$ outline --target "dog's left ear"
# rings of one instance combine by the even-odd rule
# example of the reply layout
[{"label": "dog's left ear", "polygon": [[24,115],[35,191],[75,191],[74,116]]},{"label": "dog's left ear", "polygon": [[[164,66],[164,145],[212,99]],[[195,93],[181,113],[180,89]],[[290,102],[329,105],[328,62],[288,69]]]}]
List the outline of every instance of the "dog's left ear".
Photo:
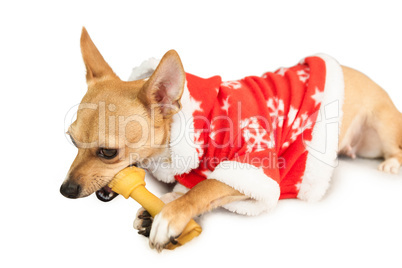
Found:
[{"label": "dog's left ear", "polygon": [[183,92],[185,80],[185,73],[179,56],[175,50],[170,50],[164,55],[157,68],[138,94],[138,98],[147,105],[158,105],[164,118],[169,118],[174,114],[178,112],[181,108],[180,98],[181,98]]},{"label": "dog's left ear", "polygon": [[80,42],[82,55],[85,64],[86,70],[86,75],[87,83],[89,84],[93,82],[107,77],[112,78],[117,78],[117,77],[111,68],[107,63],[93,42],[84,26],[83,26]]}]

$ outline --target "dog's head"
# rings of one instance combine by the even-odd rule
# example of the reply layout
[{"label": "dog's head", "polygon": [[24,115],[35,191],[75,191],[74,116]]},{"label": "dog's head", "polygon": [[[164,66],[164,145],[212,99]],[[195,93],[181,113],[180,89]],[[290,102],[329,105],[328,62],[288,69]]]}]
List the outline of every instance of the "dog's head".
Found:
[{"label": "dog's head", "polygon": [[107,186],[117,172],[126,167],[153,157],[162,153],[166,149],[169,141],[171,116],[180,110],[180,99],[184,88],[185,74],[178,54],[174,51],[167,52],[152,75],[147,79],[128,82],[121,81],[106,62],[88,35],[87,31],[83,28],[81,39],[81,50],[86,69],[86,78],[88,86],[88,90],[82,100],[77,113],[77,119],[69,126],[68,134],[74,144],[78,149],[78,153],[60,189],[61,194],[69,198],[85,197],[97,191],[98,197],[104,201],[109,201],[116,195]]}]

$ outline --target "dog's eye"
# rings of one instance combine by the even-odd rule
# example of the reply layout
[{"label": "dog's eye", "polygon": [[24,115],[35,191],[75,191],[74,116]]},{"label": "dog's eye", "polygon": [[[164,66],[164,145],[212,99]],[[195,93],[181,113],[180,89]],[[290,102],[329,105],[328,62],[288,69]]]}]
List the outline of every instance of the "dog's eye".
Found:
[{"label": "dog's eye", "polygon": [[100,148],[97,154],[99,155],[97,156],[107,159],[111,159],[115,157],[116,157],[117,153],[117,150],[116,149],[112,149]]}]

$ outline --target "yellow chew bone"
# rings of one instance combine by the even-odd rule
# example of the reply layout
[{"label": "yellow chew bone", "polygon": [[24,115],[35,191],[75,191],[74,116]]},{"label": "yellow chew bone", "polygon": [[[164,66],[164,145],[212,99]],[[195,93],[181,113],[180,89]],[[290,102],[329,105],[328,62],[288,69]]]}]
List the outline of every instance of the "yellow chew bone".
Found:
[{"label": "yellow chew bone", "polygon": [[[146,209],[150,214],[153,217],[159,213],[165,204],[161,200],[151,193],[145,188],[145,170],[132,166],[124,169],[115,175],[109,186],[113,191],[127,198],[130,197],[134,199]],[[194,220],[191,220],[181,234],[177,239],[178,244],[174,245],[170,242],[166,248],[169,249],[173,249],[188,242],[201,233],[202,229]]]}]

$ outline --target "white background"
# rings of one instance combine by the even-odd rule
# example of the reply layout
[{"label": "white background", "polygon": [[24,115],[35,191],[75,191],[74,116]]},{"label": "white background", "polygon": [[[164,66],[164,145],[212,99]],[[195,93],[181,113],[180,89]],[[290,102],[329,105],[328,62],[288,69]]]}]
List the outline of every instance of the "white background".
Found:
[{"label": "white background", "polygon": [[[256,217],[239,216],[220,210],[203,216],[200,220],[204,230],[201,236],[184,247],[159,254],[148,248],[148,242],[131,228],[138,204],[120,197],[107,204],[99,202],[94,196],[78,200],[68,200],[60,195],[59,188],[77,151],[66,139],[64,119],[70,108],[79,102],[86,91],[84,71],[79,45],[81,27],[85,26],[105,58],[121,78],[127,79],[131,69],[149,57],[160,57],[171,47],[179,51],[186,71],[205,77],[220,74],[225,81],[296,64],[303,57],[320,52],[331,55],[343,64],[361,70],[386,89],[398,108],[402,109],[402,52],[402,20],[400,4],[396,1],[248,1],[185,1],[181,3],[144,1],[91,1],[2,1],[0,5],[1,172],[1,217],[0,226],[1,262],[7,267],[110,267],[207,267],[230,267],[402,267],[402,175],[387,175],[376,170],[379,160],[341,160],[333,178],[330,190],[322,202],[309,204],[296,200],[282,200],[274,212]],[[159,195],[169,189],[148,178],[149,189]]]}]

